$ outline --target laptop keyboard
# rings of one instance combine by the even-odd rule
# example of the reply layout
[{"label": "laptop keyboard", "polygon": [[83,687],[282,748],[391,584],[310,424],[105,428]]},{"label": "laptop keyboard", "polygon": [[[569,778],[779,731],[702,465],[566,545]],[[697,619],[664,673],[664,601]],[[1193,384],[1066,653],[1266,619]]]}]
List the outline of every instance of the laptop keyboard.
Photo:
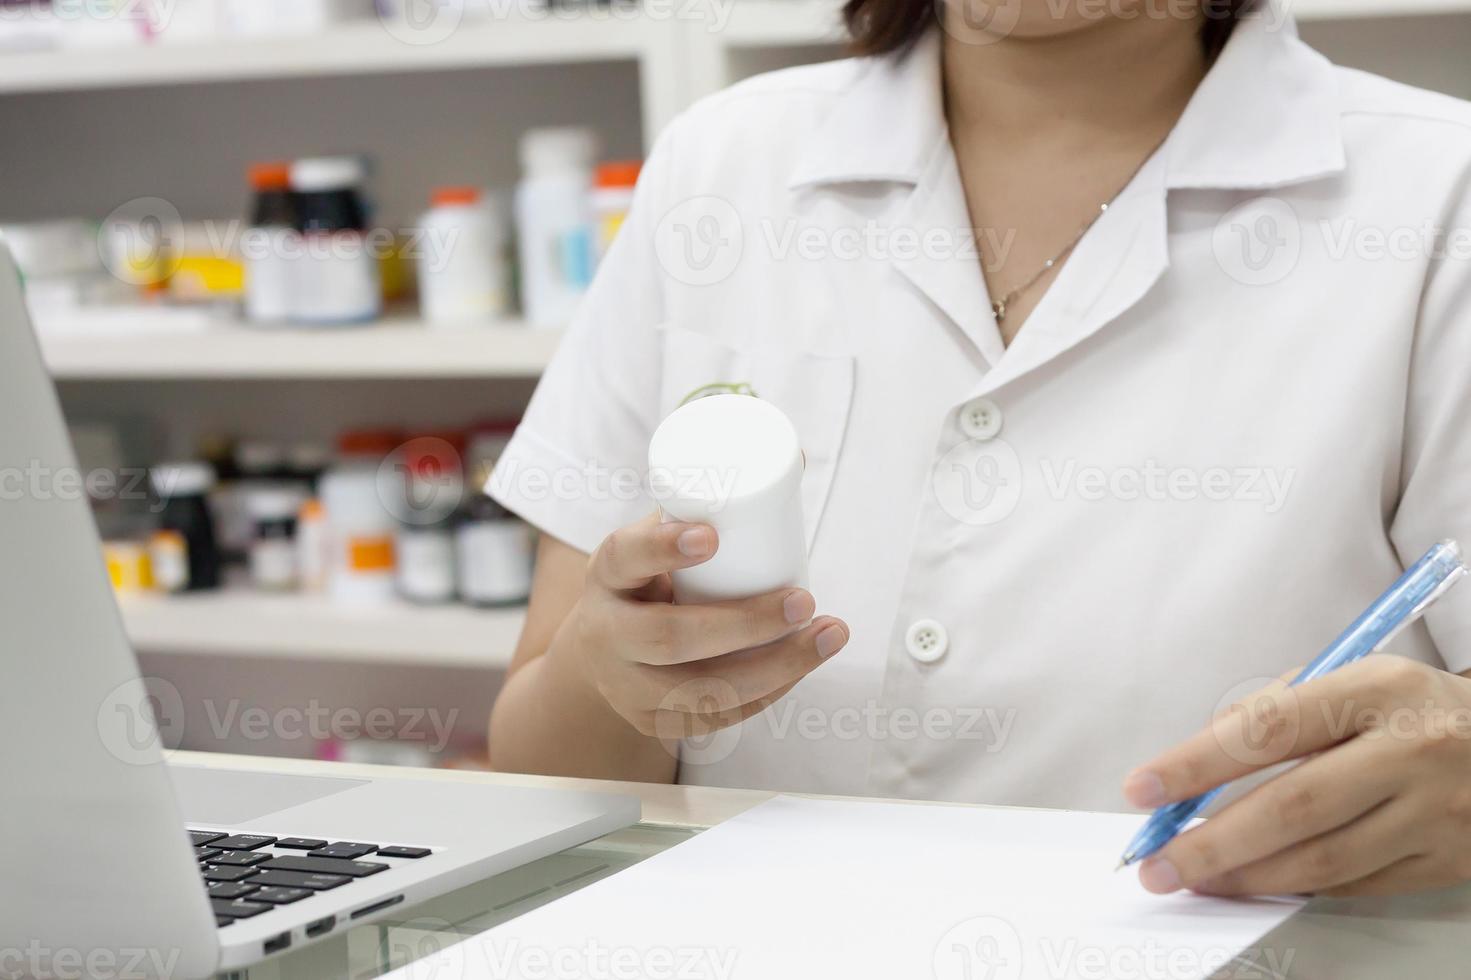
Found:
[{"label": "laptop keyboard", "polygon": [[188,830],[219,927],[226,927],[238,920],[255,917],[323,891],[339,888],[433,853],[430,848],[396,845],[381,845],[320,839]]}]

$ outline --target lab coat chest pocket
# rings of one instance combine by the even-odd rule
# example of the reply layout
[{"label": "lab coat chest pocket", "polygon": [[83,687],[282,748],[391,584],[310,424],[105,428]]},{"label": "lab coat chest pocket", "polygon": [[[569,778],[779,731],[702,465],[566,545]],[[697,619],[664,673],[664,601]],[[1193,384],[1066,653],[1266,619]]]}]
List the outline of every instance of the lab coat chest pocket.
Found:
[{"label": "lab coat chest pocket", "polygon": [[853,392],[854,363],[852,357],[820,355],[802,351],[775,349],[749,350],[738,348],[719,338],[668,323],[660,328],[664,338],[660,396],[661,418],[671,412],[694,391],[711,384],[749,384],[758,396],[779,407],[796,426],[806,462],[801,489],[807,548],[811,550],[832,485],[846,429]]}]

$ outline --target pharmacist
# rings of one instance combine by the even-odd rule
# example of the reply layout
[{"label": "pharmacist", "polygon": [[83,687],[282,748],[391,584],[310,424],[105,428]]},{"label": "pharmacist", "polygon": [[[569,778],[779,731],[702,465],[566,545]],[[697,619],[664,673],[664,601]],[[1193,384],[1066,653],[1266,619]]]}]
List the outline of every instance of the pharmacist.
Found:
[{"label": "pharmacist", "polygon": [[[492,722],[492,759],[498,768],[807,792],[1097,809],[1149,808],[1262,767],[1201,730],[1217,712],[1308,661],[1437,538],[1471,539],[1471,106],[1331,65],[1301,42],[1282,6],[1066,5],[1027,0],[935,20],[929,0],[851,0],[848,20],[866,57],[758,77],[696,106],[664,132],[641,179],[633,211],[497,471],[492,493],[545,532],[527,628]],[[1267,755],[1310,756],[1143,864],[1151,891],[1380,893],[1419,890],[1471,877],[1471,664],[1471,587],[1460,588],[1380,655],[1302,689],[1300,733]],[[671,606],[668,570],[702,562],[720,545],[709,528],[659,523],[638,484],[654,427],[693,390],[744,382],[791,417],[802,439],[810,586],[722,606]]]}]

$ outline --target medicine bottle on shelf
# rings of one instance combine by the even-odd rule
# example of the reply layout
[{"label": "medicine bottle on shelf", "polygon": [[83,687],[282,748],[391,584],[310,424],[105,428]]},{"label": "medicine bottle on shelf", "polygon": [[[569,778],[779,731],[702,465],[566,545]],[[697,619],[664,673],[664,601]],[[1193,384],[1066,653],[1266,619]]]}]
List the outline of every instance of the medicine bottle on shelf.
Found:
[{"label": "medicine bottle on shelf", "polygon": [[303,501],[302,490],[288,485],[256,486],[247,491],[245,507],[252,523],[252,539],[249,547],[248,560],[251,582],[256,588],[267,591],[291,591],[298,585],[298,557],[296,539],[298,517]]},{"label": "medicine bottle on shelf", "polygon": [[591,200],[596,229],[597,254],[599,259],[606,253],[631,208],[634,192],[642,165],[637,161],[613,161],[600,164],[595,171],[594,186]]},{"label": "medicine bottle on shelf", "polygon": [[396,540],[397,558],[397,588],[400,595],[411,602],[433,604],[451,602],[456,596],[455,532],[459,507],[464,496],[463,437],[460,433],[442,433],[412,437],[399,451],[401,469],[405,485],[405,497],[396,510],[400,526]]},{"label": "medicine bottle on shelf", "polygon": [[160,464],[150,469],[150,480],[154,494],[162,504],[158,529],[150,539],[149,551],[155,585],[163,591],[178,592],[215,589],[220,585],[222,564],[206,499],[215,482],[215,473],[208,464],[193,462]]},{"label": "medicine bottle on shelf", "polygon": [[245,273],[244,314],[248,322],[259,325],[282,324],[291,316],[291,254],[298,246],[297,219],[291,187],[291,164],[284,162],[253,164],[248,172],[253,195],[249,226],[242,240],[241,247]]},{"label": "medicine bottle on shelf", "polygon": [[393,598],[395,582],[395,537],[398,527],[391,508],[394,503],[380,475],[385,458],[393,452],[400,440],[395,433],[385,430],[356,430],[343,433],[338,441],[338,461],[320,478],[318,495],[325,515],[327,547],[327,585],[329,596],[340,601],[368,604],[386,602]]},{"label": "medicine bottle on shelf", "polygon": [[298,585],[302,592],[317,594],[325,592],[328,586],[331,555],[325,509],[320,499],[313,497],[303,503],[297,515],[295,547]]},{"label": "medicine bottle on shelf", "polygon": [[515,422],[494,422],[478,426],[472,433],[466,454],[468,483],[463,518],[456,531],[457,572],[461,599],[473,605],[491,607],[524,603],[529,598],[534,558],[534,536],[530,527],[500,506],[485,493],[488,480],[515,427]]},{"label": "medicine bottle on shelf", "polygon": [[291,166],[291,180],[300,245],[291,261],[291,321],[309,325],[335,325],[371,321],[381,313],[382,295],[379,258],[372,251],[367,236],[369,217],[362,190],[367,174],[362,160],[354,157],[301,158]]},{"label": "medicine bottle on shelf", "polygon": [[594,160],[598,152],[595,133],[579,126],[530,130],[522,139],[520,149],[523,176],[516,190],[515,210],[520,276],[520,292],[525,319],[532,327],[565,328],[591,280],[596,257],[591,200]]},{"label": "medicine bottle on shelf", "polygon": [[396,522],[380,496],[377,468],[359,465],[331,469],[322,479],[320,497],[326,515],[329,547],[328,590],[333,599],[353,603],[374,604],[388,601],[394,595]]},{"label": "medicine bottle on shelf", "polygon": [[507,313],[509,285],[506,252],[508,235],[498,205],[475,187],[445,187],[433,191],[430,210],[420,218],[421,241],[417,265],[421,313],[430,324],[484,323]]}]

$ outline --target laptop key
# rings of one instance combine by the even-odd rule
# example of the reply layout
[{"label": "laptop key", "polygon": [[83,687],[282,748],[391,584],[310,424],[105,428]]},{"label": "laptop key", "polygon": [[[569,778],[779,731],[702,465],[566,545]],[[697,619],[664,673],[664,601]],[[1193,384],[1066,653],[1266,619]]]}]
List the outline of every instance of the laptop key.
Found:
[{"label": "laptop key", "polygon": [[249,867],[232,867],[206,866],[203,871],[203,876],[206,881],[213,882],[236,882],[256,874],[256,869]]},{"label": "laptop key", "polygon": [[295,872],[287,871],[265,870],[258,873],[251,879],[252,883],[264,886],[294,888],[304,888],[315,891],[329,890],[347,884],[352,878],[340,875]]},{"label": "laptop key", "polygon": [[274,858],[260,866],[264,869],[312,873],[344,875],[353,878],[365,877],[389,869],[388,865],[377,863],[327,858],[284,856]]},{"label": "laptop key", "polygon": [[316,848],[309,852],[310,857],[354,859],[373,853],[378,848],[371,844],[346,842],[335,842],[327,846]]},{"label": "laptop key", "polygon": [[233,917],[221,915],[215,915],[217,928],[223,928],[233,924],[235,920]]},{"label": "laptop key", "polygon": [[238,834],[209,842],[215,847],[228,850],[252,850],[275,843],[278,839],[273,836],[246,834]]},{"label": "laptop key", "polygon": [[223,853],[220,849],[203,846],[196,846],[194,849],[197,860],[204,861]]},{"label": "laptop key", "polygon": [[227,899],[238,898],[256,891],[260,886],[247,882],[217,882],[207,885],[207,892],[210,898]]},{"label": "laptop key", "polygon": [[271,854],[244,850],[223,850],[210,859],[210,863],[220,865],[248,867],[263,863],[271,859]]},{"label": "laptop key", "polygon": [[275,905],[289,904],[306,898],[314,894],[312,890],[305,888],[293,888],[270,886],[261,888],[251,895],[250,901],[269,903]]},{"label": "laptop key", "polygon": [[322,839],[291,837],[278,839],[274,847],[286,849],[312,850],[326,846],[328,842]]},{"label": "laptop key", "polygon": [[211,899],[211,906],[216,915],[223,915],[235,918],[248,918],[271,910],[273,906],[269,904],[250,901],[246,899],[241,898],[232,900]]},{"label": "laptop key", "polygon": [[381,857],[418,859],[429,855],[433,852],[429,848],[408,846],[387,846],[378,848],[377,855]]},{"label": "laptop key", "polygon": [[188,830],[187,832],[193,845],[197,846],[211,843],[214,841],[224,838],[226,834],[214,831]]}]

